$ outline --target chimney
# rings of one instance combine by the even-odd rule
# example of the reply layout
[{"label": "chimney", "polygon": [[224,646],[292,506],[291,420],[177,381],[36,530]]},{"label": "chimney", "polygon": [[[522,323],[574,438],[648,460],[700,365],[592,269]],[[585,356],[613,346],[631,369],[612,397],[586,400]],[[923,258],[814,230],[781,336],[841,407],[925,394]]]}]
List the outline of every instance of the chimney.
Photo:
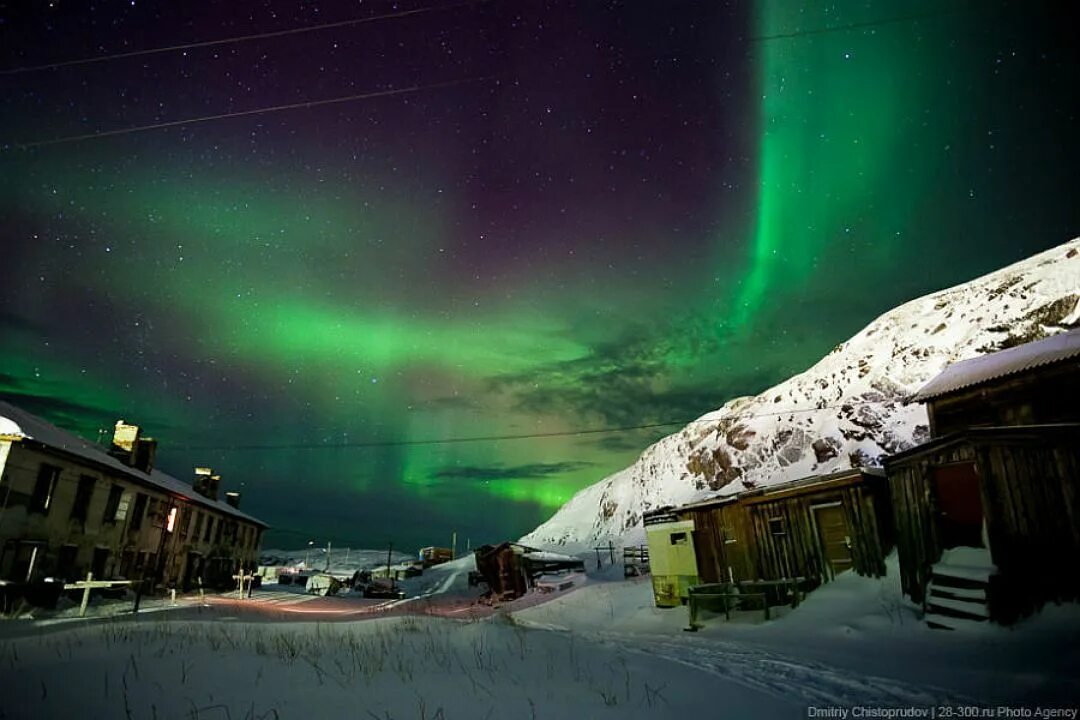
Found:
[{"label": "chimney", "polygon": [[156,453],[157,442],[152,438],[141,437],[141,429],[137,425],[129,424],[122,419],[116,422],[111,446],[108,453],[129,466],[147,473],[152,471]]},{"label": "chimney", "polygon": [[113,447],[123,450],[129,453],[133,450],[136,443],[139,437],[140,431],[139,427],[135,425],[127,424],[122,418],[115,423],[113,442]]},{"label": "chimney", "polygon": [[209,489],[210,479],[213,472],[211,468],[205,467],[195,467],[195,478],[193,482],[193,488],[195,492],[205,497],[209,497]]},{"label": "chimney", "polygon": [[234,508],[238,509],[241,496],[240,492],[231,491],[225,493],[225,499],[226,503]]},{"label": "chimney", "polygon": [[221,482],[221,475],[211,475],[209,480],[206,497],[213,501],[217,501],[218,497],[218,494]]},{"label": "chimney", "polygon": [[153,468],[156,455],[157,441],[152,438],[139,437],[136,441],[132,455],[131,465],[137,469],[147,473],[151,472]]}]

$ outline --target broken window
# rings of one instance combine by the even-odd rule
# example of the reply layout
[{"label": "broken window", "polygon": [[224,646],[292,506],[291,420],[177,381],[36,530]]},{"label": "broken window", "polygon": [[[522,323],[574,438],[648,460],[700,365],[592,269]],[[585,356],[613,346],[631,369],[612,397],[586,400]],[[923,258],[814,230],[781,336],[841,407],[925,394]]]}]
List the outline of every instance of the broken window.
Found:
[{"label": "broken window", "polygon": [[11,579],[23,582],[29,582],[33,579],[34,573],[40,561],[43,557],[45,548],[44,543],[37,541],[19,541],[17,545],[11,575]]},{"label": "broken window", "polygon": [[771,536],[783,536],[787,535],[785,518],[782,517],[768,518],[768,525]]},{"label": "broken window", "polygon": [[677,533],[672,533],[670,536],[670,545],[680,545],[687,544],[687,532],[679,532]]},{"label": "broken window", "polygon": [[139,493],[136,497],[132,513],[130,528],[132,531],[139,530],[141,527],[148,499],[147,494]]},{"label": "broken window", "polygon": [[61,468],[43,463],[40,467],[31,497],[29,511],[34,513],[47,514],[52,503]]},{"label": "broken window", "polygon": [[111,524],[116,522],[118,518],[120,504],[123,491],[122,487],[115,484],[111,486],[103,515],[102,522]]},{"label": "broken window", "polygon": [[79,521],[85,523],[96,480],[90,476],[82,475],[79,480],[76,491],[75,500],[71,512],[70,519]]}]

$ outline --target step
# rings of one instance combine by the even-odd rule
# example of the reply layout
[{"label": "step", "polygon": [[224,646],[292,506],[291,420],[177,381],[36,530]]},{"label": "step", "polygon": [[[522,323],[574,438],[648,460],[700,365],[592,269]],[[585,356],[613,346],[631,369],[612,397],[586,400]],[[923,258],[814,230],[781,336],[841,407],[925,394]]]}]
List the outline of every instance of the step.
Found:
[{"label": "step", "polygon": [[928,626],[935,629],[941,629],[953,631],[975,630],[987,627],[987,621],[953,617],[935,613],[927,612],[924,617]]},{"label": "step", "polygon": [[926,604],[928,613],[936,611],[946,615],[977,619],[989,619],[989,610],[984,603],[935,597],[927,597]]},{"label": "step", "polygon": [[981,586],[973,588],[944,585],[933,582],[928,586],[928,596],[962,600],[970,600],[982,603],[986,603],[987,599],[987,590],[986,586]]},{"label": "step", "polygon": [[997,572],[987,548],[959,547],[945,550],[940,559],[931,569],[932,574],[965,580],[987,582],[990,576]]},{"label": "step", "polygon": [[972,573],[951,574],[951,569],[947,568],[940,568],[936,566],[930,570],[930,581],[940,585],[953,587],[975,589],[988,587],[989,582],[988,578],[975,577],[971,577]]}]

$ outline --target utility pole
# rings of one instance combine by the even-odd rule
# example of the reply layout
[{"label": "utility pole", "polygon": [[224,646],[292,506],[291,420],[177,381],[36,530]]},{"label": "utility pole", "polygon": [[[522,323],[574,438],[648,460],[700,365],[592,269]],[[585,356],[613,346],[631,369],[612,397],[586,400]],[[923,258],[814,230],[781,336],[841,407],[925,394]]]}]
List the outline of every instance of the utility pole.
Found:
[{"label": "utility pole", "polygon": [[387,576],[390,580],[391,584],[392,591],[395,588],[393,575],[391,573],[392,551],[392,541],[389,542],[387,565]]},{"label": "utility pole", "polygon": [[329,572],[331,563],[331,541],[328,540],[327,544],[326,557],[326,563],[325,572]]},{"label": "utility pole", "polygon": [[451,554],[451,559],[456,559],[456,551],[457,535],[456,530],[452,531]]}]

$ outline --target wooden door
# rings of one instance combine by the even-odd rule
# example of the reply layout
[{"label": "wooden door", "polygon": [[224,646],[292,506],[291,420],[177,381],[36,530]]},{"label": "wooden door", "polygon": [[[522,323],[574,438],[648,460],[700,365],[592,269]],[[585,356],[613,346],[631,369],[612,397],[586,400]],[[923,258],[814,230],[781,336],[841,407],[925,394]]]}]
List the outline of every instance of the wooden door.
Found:
[{"label": "wooden door", "polygon": [[817,506],[813,508],[817,528],[825,560],[833,577],[853,567],[850,532],[844,518],[843,508],[840,503]]},{"label": "wooden door", "polygon": [[933,469],[933,482],[936,498],[936,509],[939,537],[943,549],[961,546],[983,547],[982,536],[983,512],[979,479],[974,464],[969,462],[941,466]]}]

